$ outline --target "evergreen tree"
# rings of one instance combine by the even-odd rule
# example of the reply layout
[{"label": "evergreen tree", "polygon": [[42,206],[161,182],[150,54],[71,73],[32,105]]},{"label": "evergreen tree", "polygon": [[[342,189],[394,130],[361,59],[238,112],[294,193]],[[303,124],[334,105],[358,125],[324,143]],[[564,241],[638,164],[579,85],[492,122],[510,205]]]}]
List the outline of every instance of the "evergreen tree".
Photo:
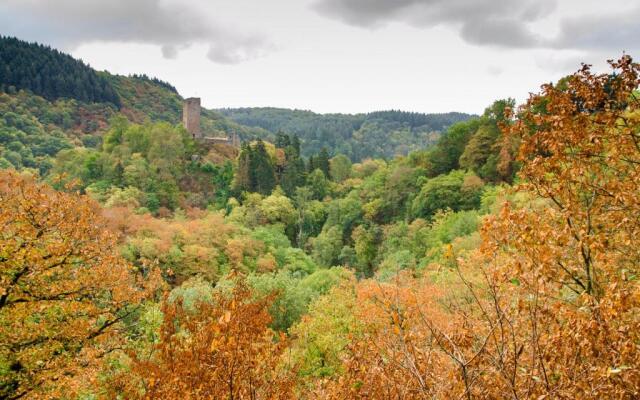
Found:
[{"label": "evergreen tree", "polygon": [[301,154],[301,143],[299,138],[298,135],[294,135],[292,139],[291,140],[291,145],[292,147],[295,151],[298,156],[302,155]]},{"label": "evergreen tree", "polygon": [[310,156],[308,162],[307,169],[308,173],[311,173],[317,168],[316,164],[317,165],[315,160],[313,156]]},{"label": "evergreen tree", "polygon": [[121,104],[120,98],[104,76],[100,74],[81,61],[59,51],[43,45],[22,41],[16,38],[0,36],[0,86],[7,88],[11,87],[28,90],[49,100],[54,100],[61,97],[72,98],[84,102],[108,102],[117,106]]},{"label": "evergreen tree", "polygon": [[330,177],[330,166],[329,155],[326,147],[323,147],[315,160],[315,169],[320,169],[328,180]]},{"label": "evergreen tree", "polygon": [[276,185],[276,177],[274,167],[263,141],[259,139],[250,153],[249,164],[250,168],[251,184],[252,191],[254,191],[266,195],[270,194]]},{"label": "evergreen tree", "polygon": [[290,198],[295,194],[296,188],[304,185],[306,179],[304,162],[296,152],[293,146],[289,146],[286,151],[287,161],[281,181],[281,187]]},{"label": "evergreen tree", "polygon": [[289,136],[279,131],[276,136],[276,139],[275,144],[276,148],[281,148],[283,149],[287,147],[291,144],[291,141]]}]

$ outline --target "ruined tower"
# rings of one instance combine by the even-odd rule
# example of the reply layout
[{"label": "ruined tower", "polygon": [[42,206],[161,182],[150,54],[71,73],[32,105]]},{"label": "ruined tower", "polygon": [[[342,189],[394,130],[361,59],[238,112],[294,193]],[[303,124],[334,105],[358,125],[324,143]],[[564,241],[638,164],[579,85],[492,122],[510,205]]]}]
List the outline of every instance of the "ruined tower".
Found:
[{"label": "ruined tower", "polygon": [[200,102],[200,98],[189,98],[184,101],[183,110],[183,124],[186,130],[191,134],[194,139],[198,139],[202,138],[202,134],[200,126],[200,113],[201,109]]}]

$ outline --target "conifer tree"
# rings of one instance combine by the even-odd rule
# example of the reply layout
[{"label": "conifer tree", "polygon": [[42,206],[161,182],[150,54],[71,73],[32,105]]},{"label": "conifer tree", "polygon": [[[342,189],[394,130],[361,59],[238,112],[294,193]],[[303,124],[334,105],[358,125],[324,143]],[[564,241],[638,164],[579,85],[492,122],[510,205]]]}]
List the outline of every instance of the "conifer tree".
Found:
[{"label": "conifer tree", "polygon": [[315,161],[315,169],[320,169],[324,173],[326,178],[329,179],[330,177],[330,166],[329,155],[326,147],[323,147],[317,157]]},{"label": "conifer tree", "polygon": [[265,144],[262,140],[258,140],[255,146],[251,151],[249,161],[251,181],[251,190],[263,194],[270,194],[276,185],[276,179],[274,167],[269,155],[266,150]]},{"label": "conifer tree", "polygon": [[276,139],[275,144],[276,148],[281,148],[283,149],[287,147],[291,144],[291,140],[289,136],[279,131],[276,136]]},{"label": "conifer tree", "polygon": [[316,161],[312,155],[309,157],[307,168],[307,171],[310,173],[314,171],[317,167],[316,166]]},{"label": "conifer tree", "polygon": [[291,140],[291,145],[292,147],[295,151],[298,156],[302,155],[301,154],[301,143],[299,137],[296,135],[295,134]]},{"label": "conifer tree", "polygon": [[303,161],[296,152],[293,146],[289,146],[286,151],[287,162],[284,171],[281,182],[281,186],[289,198],[293,196],[297,187],[304,186],[306,178],[305,173],[305,166]]}]

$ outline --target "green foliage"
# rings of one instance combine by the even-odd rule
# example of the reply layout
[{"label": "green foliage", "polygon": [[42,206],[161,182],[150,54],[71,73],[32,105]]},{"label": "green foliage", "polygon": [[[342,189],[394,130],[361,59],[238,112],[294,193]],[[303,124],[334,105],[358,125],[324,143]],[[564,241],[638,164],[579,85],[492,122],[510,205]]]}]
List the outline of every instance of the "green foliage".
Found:
[{"label": "green foliage", "polygon": [[213,286],[208,282],[199,277],[194,277],[184,282],[179,286],[173,289],[170,293],[168,299],[171,302],[181,301],[187,311],[195,311],[195,307],[197,304],[202,302],[209,303],[213,300]]},{"label": "green foliage", "polygon": [[342,357],[346,355],[346,347],[350,340],[350,335],[358,334],[359,328],[355,316],[355,311],[357,306],[355,294],[352,288],[347,285],[338,285],[332,289],[325,295],[320,297],[309,306],[308,316],[290,329],[296,339],[292,347],[292,357],[299,373],[303,377],[328,377],[336,375],[340,372]]},{"label": "green foliage", "polygon": [[414,200],[412,206],[412,215],[416,218],[431,218],[437,211],[441,210],[450,209],[455,211],[472,209],[480,207],[480,200],[483,188],[483,183],[475,175],[459,170],[453,171],[446,175],[443,175],[427,180]]},{"label": "green foliage", "polygon": [[50,107],[47,113],[43,114],[41,108],[48,103],[42,99],[21,92],[14,96],[0,93],[0,155],[5,161],[4,168],[13,167],[17,169],[28,168],[37,169],[41,175],[45,175],[51,167],[53,158],[59,151],[72,148],[73,144],[57,126],[48,122],[56,120],[59,122],[66,111],[64,105],[59,103],[59,107]]},{"label": "green foliage", "polygon": [[127,189],[129,194],[125,197],[137,200],[138,204],[130,204],[156,211],[161,207],[173,210],[178,207],[205,207],[212,203],[220,207],[225,205],[229,196],[232,171],[230,163],[221,167],[204,164],[191,160],[191,156],[198,153],[198,147],[182,127],[175,128],[166,123],[160,123],[140,125],[129,123],[124,117],[112,119],[112,127],[104,138],[104,143],[101,150],[81,148],[70,149],[60,152],[51,171],[54,177],[65,174],[66,180],[79,178],[81,186],[101,201],[108,201],[112,196],[117,195],[109,205],[124,205],[122,199],[123,193],[114,192],[115,188]]},{"label": "green foliage", "polygon": [[283,271],[265,274],[253,274],[248,277],[248,282],[258,296],[276,293],[276,298],[270,309],[273,320],[271,325],[275,330],[286,331],[306,313],[310,303],[319,296],[325,294],[345,276],[343,269],[338,268],[334,270],[319,271],[301,279],[297,278],[288,271]]},{"label": "green foliage", "polygon": [[316,169],[308,175],[307,180],[307,186],[311,193],[312,198],[318,200],[322,200],[328,193],[330,188],[329,183],[327,179],[325,174],[320,169]]},{"label": "green foliage", "polygon": [[323,172],[324,176],[328,179],[332,178],[331,177],[330,172],[330,164],[329,155],[326,147],[323,147],[318,155],[314,159],[314,163],[309,169],[313,171],[317,169]]},{"label": "green foliage", "polygon": [[379,227],[374,225],[374,226],[367,227],[364,225],[360,225],[354,230],[352,235],[356,257],[358,275],[364,277],[370,277],[373,273],[373,263],[376,256],[379,245],[382,238],[382,233]]},{"label": "green foliage", "polygon": [[319,153],[323,147],[327,148],[330,154],[343,154],[356,162],[368,158],[389,158],[425,147],[436,141],[440,133],[452,124],[469,119],[471,115],[459,113],[433,114],[424,114],[394,111],[387,111],[353,115],[345,114],[318,114],[308,111],[267,108],[220,109],[223,115],[240,124],[265,129],[274,135],[279,132],[284,132],[297,135],[303,144],[303,155],[308,156]]},{"label": "green foliage", "polygon": [[341,182],[350,177],[352,164],[348,157],[342,154],[338,154],[330,160],[330,175],[332,179],[336,182]]},{"label": "green foliage", "polygon": [[311,241],[313,249],[312,255],[315,261],[321,266],[326,267],[330,267],[338,263],[338,258],[342,248],[343,242],[342,235],[343,237],[342,229],[338,226],[331,226],[322,231],[318,236]]},{"label": "green foliage", "polygon": [[298,138],[294,136],[293,140],[286,135],[282,135],[283,138],[286,137],[286,139],[282,139],[283,143],[288,143],[284,149],[285,153],[285,165],[280,180],[280,184],[282,188],[289,197],[293,197],[297,188],[305,184],[306,178],[305,164],[300,154],[300,143]]},{"label": "green foliage", "polygon": [[427,159],[425,164],[430,176],[436,176],[460,168],[459,160],[464,151],[470,139],[478,129],[480,122],[479,118],[468,121],[453,124],[438,141],[436,145],[431,149],[427,151]]},{"label": "green foliage", "polygon": [[242,147],[238,160],[238,171],[234,183],[234,189],[236,193],[247,192],[257,192],[266,195],[270,194],[276,185],[276,178],[274,164],[266,149],[265,143],[260,139],[254,144],[247,144]]}]

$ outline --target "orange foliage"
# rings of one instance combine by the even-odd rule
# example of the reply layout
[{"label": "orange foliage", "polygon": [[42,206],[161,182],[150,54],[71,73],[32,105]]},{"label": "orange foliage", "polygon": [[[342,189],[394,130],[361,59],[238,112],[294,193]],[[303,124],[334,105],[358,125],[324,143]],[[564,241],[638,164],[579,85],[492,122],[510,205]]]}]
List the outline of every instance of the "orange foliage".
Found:
[{"label": "orange foliage", "polygon": [[0,398],[48,398],[71,394],[81,386],[93,380],[102,356],[122,346],[124,338],[120,335],[123,320],[133,313],[137,304],[153,293],[159,282],[159,275],[151,271],[147,280],[136,274],[133,268],[118,255],[115,236],[103,229],[104,222],[99,215],[96,203],[86,197],[58,192],[43,184],[35,183],[33,179],[3,170],[0,174],[0,285],[0,359],[11,370],[0,377]]},{"label": "orange foliage", "polygon": [[[458,342],[467,340],[464,330],[460,330],[459,318],[451,318],[442,311],[436,301],[441,293],[436,287],[419,283],[407,275],[401,277],[393,284],[366,282],[357,286],[357,318],[363,322],[364,330],[356,335],[347,349],[349,354],[344,363],[344,373],[340,378],[319,390],[317,398],[340,399],[363,398],[370,399],[401,399],[456,398],[459,381],[456,374],[450,373],[455,367],[440,346],[455,347]],[[448,334],[441,331],[446,327]]]},{"label": "orange foliage", "polygon": [[163,308],[164,322],[161,328],[161,339],[150,360],[134,357],[133,373],[137,378],[123,377],[119,390],[128,398],[153,399],[294,399],[292,375],[280,366],[286,344],[284,335],[275,340],[275,333],[267,327],[271,320],[268,310],[272,297],[252,301],[250,290],[243,281],[237,281],[232,295],[218,293],[210,304],[200,303],[195,312],[189,312],[179,303],[165,302]]},{"label": "orange foliage", "polygon": [[587,66],[558,86],[544,85],[542,94],[533,96],[519,112],[519,120],[505,129],[513,142],[519,141],[523,183],[518,189],[533,200],[527,207],[516,209],[506,203],[500,215],[489,217],[482,230],[483,244],[468,260],[456,260],[460,289],[449,298],[429,288],[434,285],[409,280],[386,286],[360,285],[366,295],[360,317],[370,328],[353,340],[343,376],[327,383],[320,391],[320,398],[415,399],[439,398],[522,399],[631,399],[640,398],[640,244],[640,104],[633,91],[639,87],[639,66],[626,57],[612,64],[615,75],[593,75]]}]

